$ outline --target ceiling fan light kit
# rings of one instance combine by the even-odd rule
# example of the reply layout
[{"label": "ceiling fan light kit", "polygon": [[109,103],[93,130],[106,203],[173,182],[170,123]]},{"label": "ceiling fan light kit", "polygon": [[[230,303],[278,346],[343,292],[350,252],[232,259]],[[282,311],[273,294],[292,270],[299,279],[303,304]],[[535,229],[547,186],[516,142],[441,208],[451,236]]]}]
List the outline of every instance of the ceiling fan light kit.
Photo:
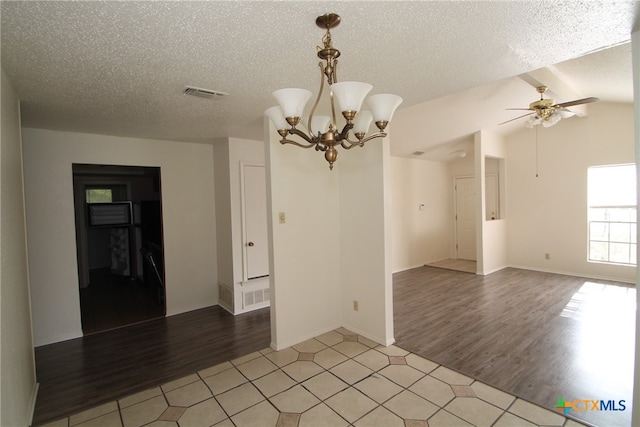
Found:
[{"label": "ceiling fan light kit", "polygon": [[[305,123],[301,123],[305,105],[313,94],[305,89],[290,88],[278,90],[272,93],[279,105],[266,109],[265,114],[271,120],[281,137],[280,144],[290,144],[304,148],[314,147],[316,151],[324,152],[331,171],[338,156],[337,146],[348,150],[357,146],[362,147],[368,141],[387,136],[384,131],[402,100],[399,96],[390,94],[371,95],[365,100],[370,110],[361,110],[365,98],[372,89],[370,84],[350,81],[338,82],[336,71],[340,51],[333,47],[330,30],[339,25],[341,19],[337,14],[327,13],[316,18],[316,25],[327,31],[322,39],[322,47],[318,47],[320,75],[320,88],[314,104]],[[329,88],[329,101],[331,109],[331,116],[314,115],[323,94],[325,77]],[[336,105],[345,122],[340,131],[336,118]],[[371,122],[375,122],[378,132],[367,135]],[[304,125],[307,131],[300,129],[298,125]],[[299,140],[291,139],[294,135]]]},{"label": "ceiling fan light kit", "polygon": [[528,116],[525,126],[531,128],[541,124],[544,127],[550,127],[556,124],[562,119],[571,117],[576,114],[566,108],[567,107],[589,103],[598,101],[598,98],[592,97],[556,104],[554,99],[548,98],[544,98],[543,95],[547,90],[547,86],[540,86],[535,89],[540,95],[540,99],[531,103],[528,108],[524,109],[513,108],[508,110],[529,110],[533,112],[507,121],[500,124],[507,123]]}]

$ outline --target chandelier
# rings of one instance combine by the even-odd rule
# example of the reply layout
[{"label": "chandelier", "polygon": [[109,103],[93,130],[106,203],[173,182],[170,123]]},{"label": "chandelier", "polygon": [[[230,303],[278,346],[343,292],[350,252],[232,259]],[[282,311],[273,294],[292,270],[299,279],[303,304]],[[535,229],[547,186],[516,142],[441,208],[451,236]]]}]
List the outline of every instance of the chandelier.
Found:
[{"label": "chandelier", "polygon": [[[381,138],[387,135],[384,131],[402,100],[399,96],[388,94],[380,94],[369,96],[366,101],[370,110],[361,110],[362,105],[372,86],[366,83],[347,81],[338,83],[336,71],[340,51],[333,47],[330,30],[339,25],[341,19],[337,14],[330,13],[319,16],[316,20],[316,26],[327,30],[322,39],[322,47],[318,46],[318,51],[320,74],[320,88],[316,99],[305,124],[306,130],[302,129],[301,119],[306,104],[313,94],[306,89],[290,88],[276,90],[273,95],[279,104],[266,110],[265,115],[270,118],[281,137],[280,144],[291,144],[304,148],[314,147],[316,151],[322,151],[331,171],[338,156],[338,145],[347,150],[357,146],[363,147],[366,142],[376,138]],[[331,116],[314,115],[323,94],[325,77],[329,88],[329,101],[331,109]],[[336,118],[336,105],[345,122],[340,131]],[[373,120],[379,130],[374,133],[367,134]]]}]

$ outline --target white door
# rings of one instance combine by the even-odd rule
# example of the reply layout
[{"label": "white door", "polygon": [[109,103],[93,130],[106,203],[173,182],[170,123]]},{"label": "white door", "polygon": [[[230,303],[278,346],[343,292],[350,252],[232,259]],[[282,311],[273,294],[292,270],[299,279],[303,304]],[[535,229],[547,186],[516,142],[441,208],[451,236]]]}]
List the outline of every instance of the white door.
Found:
[{"label": "white door", "polygon": [[456,239],[456,257],[459,259],[476,260],[476,224],[475,201],[475,179],[471,177],[469,178],[456,178],[454,190],[455,192],[455,217]]},{"label": "white door", "polygon": [[269,275],[268,248],[267,217],[266,186],[265,167],[260,165],[243,165],[244,199],[243,201],[244,205],[243,213],[244,221],[244,228],[245,268],[246,279],[252,279]]}]

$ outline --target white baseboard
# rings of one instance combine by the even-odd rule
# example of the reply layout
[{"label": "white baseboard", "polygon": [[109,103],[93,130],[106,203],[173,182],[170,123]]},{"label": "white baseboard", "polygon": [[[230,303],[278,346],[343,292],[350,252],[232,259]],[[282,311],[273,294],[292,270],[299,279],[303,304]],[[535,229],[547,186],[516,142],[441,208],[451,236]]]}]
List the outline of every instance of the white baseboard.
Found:
[{"label": "white baseboard", "polygon": [[546,269],[535,267],[529,266],[513,265],[509,265],[508,268],[514,268],[526,270],[543,272],[570,276],[583,278],[587,279],[602,280],[612,281],[630,284],[634,284],[637,282],[618,278],[580,273],[551,269]]},{"label": "white baseboard", "polygon": [[382,339],[384,338],[374,336],[357,328],[347,325],[343,325],[344,328],[353,332],[368,339],[386,347],[387,347],[395,343],[395,338],[391,337],[387,339]]},{"label": "white baseboard", "polygon": [[340,325],[336,324],[335,326],[313,332],[282,342],[271,342],[270,347],[275,350],[278,351],[291,347],[297,344],[308,340],[314,338],[323,334],[334,330],[340,328]]},{"label": "white baseboard", "polygon": [[40,383],[36,382],[33,389],[31,398],[30,400],[28,416],[28,424],[30,427],[33,423],[33,421],[35,410],[37,397],[39,389],[39,384]]}]

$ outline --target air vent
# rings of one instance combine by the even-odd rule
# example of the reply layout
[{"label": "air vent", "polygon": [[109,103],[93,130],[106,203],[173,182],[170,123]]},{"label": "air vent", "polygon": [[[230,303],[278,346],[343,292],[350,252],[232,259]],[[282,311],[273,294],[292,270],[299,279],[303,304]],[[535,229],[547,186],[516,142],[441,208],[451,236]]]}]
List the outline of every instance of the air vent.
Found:
[{"label": "air vent", "polygon": [[413,155],[418,156],[422,155],[425,153],[422,151],[416,151],[412,153]]},{"label": "air vent", "polygon": [[183,92],[184,94],[199,97],[205,98],[209,98],[220,97],[229,95],[228,93],[214,90],[194,87],[190,86],[186,86]]}]

